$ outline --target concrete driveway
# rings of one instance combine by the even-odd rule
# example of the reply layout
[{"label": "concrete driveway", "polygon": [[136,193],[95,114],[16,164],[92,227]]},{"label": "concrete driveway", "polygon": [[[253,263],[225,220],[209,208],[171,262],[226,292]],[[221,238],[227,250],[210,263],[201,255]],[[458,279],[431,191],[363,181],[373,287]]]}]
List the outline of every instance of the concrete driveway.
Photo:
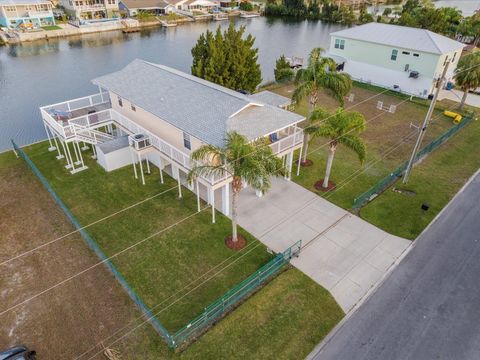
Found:
[{"label": "concrete driveway", "polygon": [[297,241],[301,239],[303,248],[299,257],[292,260],[291,263],[318,283],[330,291],[344,311],[347,312],[375,285],[410,244],[408,240],[391,235],[321,198],[317,195],[294,183],[281,179],[274,179],[272,189],[262,198],[257,197],[252,189],[247,188],[242,191],[239,203],[239,224],[273,250],[277,252],[283,251]]}]

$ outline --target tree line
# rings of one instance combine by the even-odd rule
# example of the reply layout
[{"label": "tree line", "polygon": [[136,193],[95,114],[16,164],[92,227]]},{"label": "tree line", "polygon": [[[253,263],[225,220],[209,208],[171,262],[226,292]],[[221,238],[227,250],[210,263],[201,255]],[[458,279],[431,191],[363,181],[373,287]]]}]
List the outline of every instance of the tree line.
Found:
[{"label": "tree line", "polygon": [[[299,19],[321,20],[326,22],[337,23],[349,26],[356,24],[362,24],[376,21],[411,27],[423,28],[450,37],[461,37],[467,40],[472,40],[476,46],[480,43],[480,13],[467,17],[462,16],[461,10],[450,7],[435,8],[431,0],[407,0],[399,11],[394,11],[390,8],[386,8],[383,14],[375,17],[367,11],[366,5],[361,6],[359,12],[354,12],[353,7],[335,3],[333,0],[313,0],[306,4],[304,0],[268,0],[265,10],[266,16],[278,16],[293,17]],[[401,0],[390,0],[389,4],[400,4]],[[392,13],[396,17],[390,17]]]}]

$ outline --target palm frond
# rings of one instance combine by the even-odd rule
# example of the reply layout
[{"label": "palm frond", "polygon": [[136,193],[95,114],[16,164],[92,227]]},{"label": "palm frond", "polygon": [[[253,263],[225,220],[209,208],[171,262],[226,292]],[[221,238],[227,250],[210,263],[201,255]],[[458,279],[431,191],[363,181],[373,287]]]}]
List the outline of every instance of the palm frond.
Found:
[{"label": "palm frond", "polygon": [[346,134],[338,138],[337,141],[353,151],[358,155],[359,161],[363,164],[365,160],[366,156],[366,145],[358,136],[350,134]]}]

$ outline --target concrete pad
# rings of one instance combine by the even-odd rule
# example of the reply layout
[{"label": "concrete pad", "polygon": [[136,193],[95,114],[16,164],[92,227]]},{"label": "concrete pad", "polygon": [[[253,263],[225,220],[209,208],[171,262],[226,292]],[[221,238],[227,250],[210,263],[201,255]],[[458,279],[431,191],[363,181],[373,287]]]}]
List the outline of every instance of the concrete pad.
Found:
[{"label": "concrete pad", "polygon": [[364,260],[369,264],[373,266],[377,269],[381,271],[386,272],[390,266],[394,263],[396,257],[394,257],[385,251],[378,247],[376,247],[366,256]]},{"label": "concrete pad", "polygon": [[364,290],[357,284],[347,278],[340,282],[332,289],[330,291],[332,295],[345,312],[348,312],[358,301],[364,294]]},{"label": "concrete pad", "polygon": [[364,261],[361,261],[348,273],[347,278],[352,281],[359,285],[363,290],[367,291],[378,281],[379,281],[383,273],[371,265]]},{"label": "concrete pad", "polygon": [[410,243],[408,240],[392,236],[302,187],[294,183],[281,179],[274,179],[270,191],[260,198],[256,197],[255,192],[248,188],[243,190],[239,200],[239,224],[254,235],[267,246],[276,252],[283,251],[301,239],[303,248],[298,258],[291,259],[291,264],[331,292],[344,311],[350,310],[382,276]]}]

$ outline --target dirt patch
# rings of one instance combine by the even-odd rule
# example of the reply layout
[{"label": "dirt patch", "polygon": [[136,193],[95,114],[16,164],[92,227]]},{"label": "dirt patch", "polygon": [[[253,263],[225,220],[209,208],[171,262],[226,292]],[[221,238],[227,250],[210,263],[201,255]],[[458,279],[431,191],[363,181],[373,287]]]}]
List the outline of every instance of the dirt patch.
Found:
[{"label": "dirt patch", "polygon": [[244,248],[247,243],[246,239],[243,236],[239,235],[237,236],[237,240],[238,241],[234,242],[231,235],[230,235],[226,237],[225,242],[226,246],[231,249],[234,250],[239,250],[243,248]]},{"label": "dirt patch", "polygon": [[321,179],[314,184],[315,189],[322,192],[328,192],[334,190],[336,186],[336,184],[329,180],[328,182],[328,186],[327,187],[323,187],[323,179]]},{"label": "dirt patch", "polygon": [[306,161],[300,161],[300,166],[303,167],[309,167],[313,165],[313,161],[309,159],[304,160]]},{"label": "dirt patch", "polygon": [[[0,349],[22,344],[36,350],[40,359],[51,359],[74,358],[140,315],[131,301],[105,266],[99,266],[78,277],[2,315],[2,325],[0,329]],[[10,154],[1,154],[0,164],[0,263],[14,256],[72,231],[73,227],[68,221],[63,213],[23,161]],[[82,270],[86,269],[99,261],[77,233],[25,256],[0,266],[0,311],[3,311],[29,298]]]}]

